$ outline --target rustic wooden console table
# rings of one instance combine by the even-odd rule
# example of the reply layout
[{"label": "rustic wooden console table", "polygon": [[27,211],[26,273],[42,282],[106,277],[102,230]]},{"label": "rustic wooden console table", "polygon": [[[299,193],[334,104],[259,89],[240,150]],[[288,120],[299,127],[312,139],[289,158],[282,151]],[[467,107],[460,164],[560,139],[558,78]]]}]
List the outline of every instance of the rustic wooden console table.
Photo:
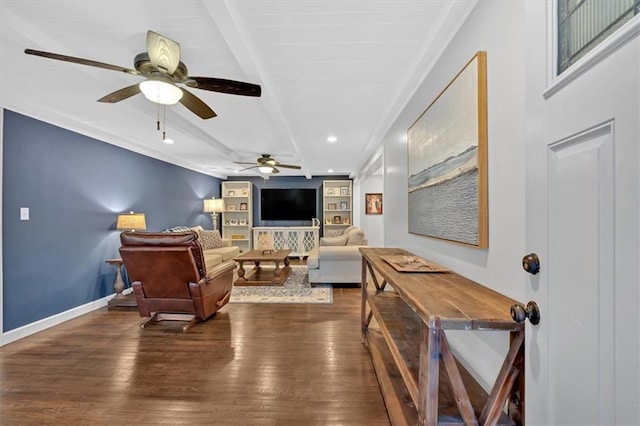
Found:
[{"label": "rustic wooden console table", "polygon": [[[511,319],[510,308],[516,301],[452,272],[432,273],[413,273],[399,272],[380,256],[399,255],[415,256],[405,250],[392,248],[362,248],[362,337],[370,352],[391,421],[394,425],[414,424],[425,425],[448,424],[524,424],[524,325]],[[509,333],[510,347],[490,393],[486,392],[456,358],[449,346],[445,330],[504,331]],[[383,291],[388,283],[395,291]],[[508,414],[503,410],[508,404]],[[376,288],[368,286],[371,281]]]}]

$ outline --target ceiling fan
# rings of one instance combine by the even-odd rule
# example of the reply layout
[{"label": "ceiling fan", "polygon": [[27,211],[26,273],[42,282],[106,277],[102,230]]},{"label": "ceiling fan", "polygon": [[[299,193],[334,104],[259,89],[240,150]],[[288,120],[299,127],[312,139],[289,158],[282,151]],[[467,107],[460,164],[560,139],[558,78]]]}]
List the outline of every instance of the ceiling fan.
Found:
[{"label": "ceiling fan", "polygon": [[197,77],[188,75],[187,65],[180,61],[180,44],[166,37],[150,30],[147,33],[147,52],[136,55],[134,59],[134,69],[127,68],[87,59],[30,49],[25,49],[26,54],[91,66],[144,77],[145,81],[118,90],[99,99],[98,102],[115,103],[121,101],[142,92],[146,98],[156,103],[168,105],[179,102],[202,119],[208,119],[216,116],[215,112],[199,98],[184,88],[178,87],[178,83],[183,84],[187,87],[230,94],[259,97],[261,93],[261,87],[256,84],[210,77]]},{"label": "ceiling fan", "polygon": [[258,158],[255,163],[245,162],[234,162],[235,164],[246,165],[252,165],[240,170],[241,171],[257,168],[260,172],[265,173],[271,173],[275,174],[280,172],[277,167],[283,168],[296,169],[301,169],[301,166],[284,164],[281,163],[272,158],[270,154],[263,154]]}]

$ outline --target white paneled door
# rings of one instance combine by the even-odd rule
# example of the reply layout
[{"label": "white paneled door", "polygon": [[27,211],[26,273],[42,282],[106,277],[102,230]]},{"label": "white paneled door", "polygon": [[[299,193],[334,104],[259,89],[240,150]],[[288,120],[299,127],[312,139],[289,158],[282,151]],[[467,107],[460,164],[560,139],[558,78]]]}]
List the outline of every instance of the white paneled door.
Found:
[{"label": "white paneled door", "polygon": [[640,86],[638,82],[640,55],[640,41],[636,39],[615,51],[554,94],[544,98],[543,93],[549,84],[543,63],[548,63],[544,36],[529,40],[527,104],[526,165],[526,253],[535,252],[540,258],[540,272],[535,275],[524,272],[527,298],[536,301],[540,307],[541,321],[537,326],[527,324],[526,357],[526,422],[530,425],[591,425],[640,424],[640,371],[639,258],[639,149]]}]

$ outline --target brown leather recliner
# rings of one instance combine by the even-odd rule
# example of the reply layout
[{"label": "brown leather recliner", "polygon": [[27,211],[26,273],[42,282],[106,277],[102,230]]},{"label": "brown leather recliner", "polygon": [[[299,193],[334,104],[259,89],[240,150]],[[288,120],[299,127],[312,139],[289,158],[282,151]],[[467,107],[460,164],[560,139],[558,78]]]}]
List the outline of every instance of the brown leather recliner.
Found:
[{"label": "brown leather recliner", "polygon": [[190,321],[182,328],[185,332],[197,322],[207,320],[229,301],[233,280],[234,261],[228,261],[216,266],[213,270],[207,271],[202,253],[202,249],[195,232],[159,233],[123,232],[120,236],[122,246],[120,252],[134,291],[140,316],[150,318],[142,323],[141,328],[153,321],[168,320],[177,320]]}]

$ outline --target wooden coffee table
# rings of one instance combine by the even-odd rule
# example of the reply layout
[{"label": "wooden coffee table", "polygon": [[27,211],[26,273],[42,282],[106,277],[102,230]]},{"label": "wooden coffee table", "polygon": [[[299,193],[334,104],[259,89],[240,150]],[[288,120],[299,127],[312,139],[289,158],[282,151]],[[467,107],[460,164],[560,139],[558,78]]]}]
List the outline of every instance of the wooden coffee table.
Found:
[{"label": "wooden coffee table", "polygon": [[[262,250],[251,250],[251,251],[235,257],[234,261],[238,262],[238,278],[234,284],[237,285],[283,285],[291,272],[288,256],[292,250],[272,250],[268,251]],[[254,262],[255,265],[253,269],[246,273],[243,267],[244,262]],[[271,262],[275,263],[275,269],[262,269],[261,263],[265,262]],[[285,264],[282,268],[280,264]]]}]

